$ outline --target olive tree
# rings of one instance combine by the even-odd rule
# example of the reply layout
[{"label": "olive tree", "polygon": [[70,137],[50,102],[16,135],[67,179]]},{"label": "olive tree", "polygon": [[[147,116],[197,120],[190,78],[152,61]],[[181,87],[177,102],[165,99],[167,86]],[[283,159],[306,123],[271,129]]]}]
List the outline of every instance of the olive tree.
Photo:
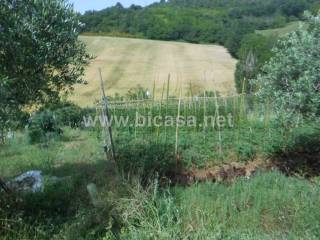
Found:
[{"label": "olive tree", "polygon": [[273,56],[269,62],[264,66],[262,72],[254,82],[260,87],[257,94],[262,100],[272,102],[278,116],[283,116],[287,123],[291,123],[298,118],[302,117],[307,118],[314,117],[320,114],[320,105],[320,13],[317,17],[306,12],[306,16],[309,22],[309,27],[302,26],[296,31],[287,35],[279,41],[273,51]]},{"label": "olive tree", "polygon": [[84,83],[82,78],[85,65],[88,64],[90,57],[86,52],[85,45],[78,39],[82,26],[78,14],[74,12],[73,7],[64,0],[2,0],[0,4],[0,70],[1,80],[6,79],[7,97],[14,101],[20,106],[44,102],[57,99],[60,93],[69,93],[75,83]]},{"label": "olive tree", "polygon": [[82,77],[84,73],[85,67],[89,62],[90,58],[86,51],[85,45],[78,39],[82,26],[79,20],[79,15],[73,10],[73,6],[68,3],[64,0],[1,0],[0,6],[0,105],[2,109],[0,112],[0,125],[9,121],[10,113],[28,106],[58,100],[61,94],[68,94],[73,90],[72,86],[77,83],[84,83]]}]

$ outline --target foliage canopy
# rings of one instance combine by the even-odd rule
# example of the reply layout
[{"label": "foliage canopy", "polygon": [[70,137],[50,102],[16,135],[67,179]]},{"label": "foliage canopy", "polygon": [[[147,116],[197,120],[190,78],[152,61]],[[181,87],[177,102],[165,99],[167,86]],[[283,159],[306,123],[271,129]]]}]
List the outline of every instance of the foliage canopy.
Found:
[{"label": "foliage canopy", "polygon": [[78,37],[82,27],[78,14],[74,12],[73,7],[64,0],[2,0],[0,10],[0,65],[1,85],[1,94],[6,96],[7,101],[15,102],[17,106],[25,106],[31,104],[36,104],[58,99],[61,92],[67,93],[72,89],[72,85],[76,83],[83,83],[82,76],[84,71],[84,67],[90,58],[86,51],[84,44],[78,41]]}]

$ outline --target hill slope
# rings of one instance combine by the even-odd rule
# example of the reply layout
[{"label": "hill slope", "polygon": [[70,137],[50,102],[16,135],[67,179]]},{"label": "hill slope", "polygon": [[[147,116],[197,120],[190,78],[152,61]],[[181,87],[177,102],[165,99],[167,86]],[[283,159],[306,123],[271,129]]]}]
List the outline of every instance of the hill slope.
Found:
[{"label": "hill slope", "polygon": [[234,75],[236,60],[232,58],[225,48],[217,45],[202,45],[186,43],[157,41],[149,40],[105,37],[83,37],[80,39],[87,44],[89,52],[96,56],[87,70],[85,78],[88,82],[88,85],[80,86],[76,86],[74,95],[71,99],[81,105],[91,104],[100,97],[98,68],[102,68],[103,77],[108,95],[113,95],[116,93],[123,95],[130,89],[139,85],[152,91],[154,82],[156,87],[156,96],[160,97],[162,91],[163,85],[167,80],[169,74],[171,75],[170,88],[170,95],[178,95],[180,85],[183,89],[183,94],[187,94],[191,84],[194,92],[206,90],[216,90],[225,94],[230,93],[235,91],[234,82]]},{"label": "hill slope", "polygon": [[301,16],[305,10],[314,10],[319,8],[319,0],[169,0],[143,7],[133,5],[126,9],[119,3],[112,7],[104,9],[100,11],[89,11],[81,16],[81,20],[85,25],[84,32],[106,33],[117,35],[120,33],[138,36],[143,36],[144,38],[160,40],[182,40],[194,43],[217,43],[226,47],[233,56],[237,56],[241,41],[246,34],[252,33],[256,30],[260,30],[283,27],[290,19],[302,19]]},{"label": "hill slope", "polygon": [[302,23],[304,22],[298,21],[294,21],[296,22],[292,22],[286,25],[285,27],[272,29],[261,30],[257,30],[256,33],[260,34],[267,37],[274,37],[276,38],[281,37],[291,32],[298,30],[300,24],[304,24],[304,27],[306,27],[309,25]]}]

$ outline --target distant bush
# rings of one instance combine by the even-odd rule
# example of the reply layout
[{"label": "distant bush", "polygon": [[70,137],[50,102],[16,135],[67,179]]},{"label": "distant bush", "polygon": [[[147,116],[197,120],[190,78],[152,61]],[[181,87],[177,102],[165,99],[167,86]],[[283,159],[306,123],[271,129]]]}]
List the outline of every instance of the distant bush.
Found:
[{"label": "distant bush", "polygon": [[128,38],[140,38],[138,39],[144,38],[144,36],[140,34],[132,34],[124,32],[84,32],[80,34],[83,36],[104,36],[111,37]]},{"label": "distant bush", "polygon": [[141,86],[142,85],[138,85],[135,87],[130,89],[126,95],[126,98],[129,100],[140,100],[149,99],[151,95],[149,91]]},{"label": "distant bush", "polygon": [[42,110],[40,111],[49,110],[53,112],[55,116],[63,126],[67,126],[73,128],[81,127],[82,121],[83,121],[83,117],[93,113],[95,113],[95,109],[87,108],[82,108],[75,104],[70,102],[60,102],[48,105],[47,105],[40,109]]},{"label": "distant bush", "polygon": [[266,37],[258,34],[247,34],[241,42],[241,45],[238,51],[239,60],[236,67],[235,78],[236,88],[238,93],[251,93],[256,90],[256,86],[250,84],[249,80],[255,78],[261,70],[262,67],[270,58],[272,56],[271,49],[274,44],[275,39]]},{"label": "distant bush", "polygon": [[125,99],[126,98],[118,93],[116,93],[112,96],[108,96],[108,100],[111,101],[124,101]]},{"label": "distant bush", "polygon": [[61,125],[61,124],[57,118],[52,111],[48,110],[44,110],[44,111],[37,112],[31,119],[28,127],[28,131],[29,139],[31,143],[38,143],[49,140],[48,139],[48,138],[61,136],[60,135],[62,134]]}]

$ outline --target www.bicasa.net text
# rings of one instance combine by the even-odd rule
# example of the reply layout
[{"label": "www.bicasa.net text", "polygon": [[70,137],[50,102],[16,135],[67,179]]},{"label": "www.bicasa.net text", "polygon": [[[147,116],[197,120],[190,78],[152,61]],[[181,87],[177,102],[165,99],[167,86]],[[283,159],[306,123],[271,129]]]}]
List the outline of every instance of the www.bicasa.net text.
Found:
[{"label": "www.bicasa.net text", "polygon": [[99,125],[102,127],[108,126],[123,127],[173,127],[193,127],[197,126],[210,127],[216,127],[223,128],[227,127],[232,128],[234,127],[234,119],[232,113],[225,116],[221,115],[211,116],[205,116],[200,120],[195,116],[164,116],[148,114],[147,116],[136,113],[135,117],[125,116],[120,116],[112,115],[108,118],[106,115],[86,116],[83,117],[83,124],[86,128],[90,128],[95,127]]}]

